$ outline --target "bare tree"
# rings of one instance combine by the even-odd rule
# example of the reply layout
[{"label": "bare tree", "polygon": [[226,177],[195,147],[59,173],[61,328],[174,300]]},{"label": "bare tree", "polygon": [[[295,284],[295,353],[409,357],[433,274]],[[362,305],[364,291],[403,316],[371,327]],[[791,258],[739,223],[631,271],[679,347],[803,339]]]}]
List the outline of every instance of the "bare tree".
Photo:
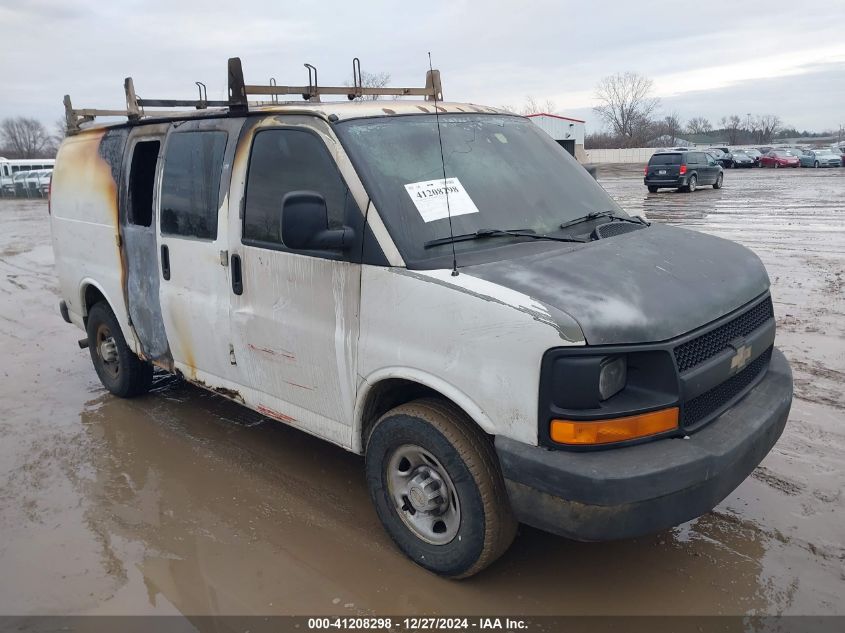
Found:
[{"label": "bare tree", "polygon": [[530,95],[526,97],[526,101],[520,111],[523,115],[543,113],[555,113],[557,109],[556,105],[552,100],[548,99],[542,102],[538,102],[534,97]]},{"label": "bare tree", "polygon": [[734,145],[738,143],[743,127],[742,119],[737,115],[732,115],[728,117],[722,117],[720,120],[720,124],[727,135],[727,140],[730,145]]},{"label": "bare tree", "polygon": [[706,134],[712,130],[712,126],[708,119],[701,117],[694,117],[687,122],[687,131],[691,134]]},{"label": "bare tree", "polygon": [[48,149],[49,135],[44,125],[36,119],[24,117],[5,118],[0,125],[0,145],[19,158],[34,158],[41,157]]},{"label": "bare tree", "polygon": [[[361,79],[362,87],[367,88],[382,88],[388,85],[392,76],[388,72],[372,73],[361,71]],[[355,101],[377,100],[380,99],[380,95],[363,95],[355,98]],[[344,85],[348,87],[353,85],[353,81],[346,81]]]},{"label": "bare tree", "polygon": [[752,133],[759,143],[767,143],[771,141],[782,125],[780,118],[776,115],[770,115],[754,116],[751,121],[751,127]]},{"label": "bare tree", "polygon": [[682,128],[680,120],[680,116],[677,112],[673,112],[661,119],[660,126],[664,134],[670,139],[671,145],[675,145],[678,137],[681,132]]},{"label": "bare tree", "polygon": [[652,116],[659,105],[659,99],[652,96],[653,88],[652,80],[632,72],[624,72],[603,78],[596,87],[595,97],[601,103],[593,109],[620,139],[622,143],[628,146],[634,146],[646,140],[651,128]]},{"label": "bare tree", "polygon": [[65,118],[61,117],[55,121],[53,134],[50,134],[48,141],[45,147],[50,154],[57,154],[59,147],[67,135],[67,123]]}]

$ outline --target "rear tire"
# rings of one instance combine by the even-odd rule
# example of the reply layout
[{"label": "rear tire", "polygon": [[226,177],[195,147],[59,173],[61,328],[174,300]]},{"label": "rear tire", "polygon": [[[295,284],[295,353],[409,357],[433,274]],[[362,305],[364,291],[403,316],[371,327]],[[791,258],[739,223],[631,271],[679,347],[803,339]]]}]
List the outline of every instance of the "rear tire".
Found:
[{"label": "rear tire", "polygon": [[658,187],[654,186],[648,186],[648,191],[651,193],[657,193],[658,191]]},{"label": "rear tire", "polygon": [[88,345],[92,361],[103,386],[116,396],[127,398],[137,396],[146,393],[152,384],[153,366],[137,357],[127,345],[118,321],[107,303],[102,301],[95,304],[89,311],[87,323]]},{"label": "rear tire", "polygon": [[814,168],[818,168],[820,167],[820,163],[817,161],[815,161],[814,164]]},{"label": "rear tire", "polygon": [[463,578],[474,575],[500,557],[510,545],[515,535],[517,524],[512,512],[492,443],[465,414],[452,404],[436,399],[420,399],[393,409],[380,418],[369,437],[366,450],[366,476],[371,497],[383,526],[396,544],[411,560],[434,573],[453,578]]},{"label": "rear tire", "polygon": [[682,191],[692,193],[696,190],[697,186],[697,177],[693,174],[689,179],[687,185],[682,188]]},{"label": "rear tire", "polygon": [[713,188],[718,190],[722,188],[723,180],[723,174],[720,173],[717,177],[717,178],[714,184],[713,183]]}]

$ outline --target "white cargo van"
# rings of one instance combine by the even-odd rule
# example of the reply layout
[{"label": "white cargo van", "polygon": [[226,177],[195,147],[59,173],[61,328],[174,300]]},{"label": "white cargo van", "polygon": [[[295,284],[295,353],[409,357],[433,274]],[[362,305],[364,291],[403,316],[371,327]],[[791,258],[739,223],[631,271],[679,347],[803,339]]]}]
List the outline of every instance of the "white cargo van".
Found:
[{"label": "white cargo van", "polygon": [[[473,575],[507,550],[519,521],[581,541],[625,538],[672,526],[709,511],[750,473],[776,442],[786,423],[792,396],[791,369],[774,345],[775,323],[766,272],[755,254],[735,243],[692,231],[656,225],[628,216],[570,155],[525,118],[487,107],[441,101],[439,76],[434,70],[419,90],[317,87],[245,85],[238,58],[229,65],[230,98],[224,103],[138,99],[127,79],[127,120],[107,127],[89,123],[100,112],[75,109],[65,97],[70,134],[60,149],[52,182],[52,236],[65,320],[83,329],[94,366],[107,390],[122,397],[146,392],[155,366],[365,457],[367,484],[380,519],[400,549],[420,565],[451,578]],[[426,100],[320,102],[321,95],[419,95]],[[154,112],[154,107],[195,107],[190,113]],[[286,93],[303,94],[304,103],[275,102]],[[271,104],[251,105],[248,95],[271,95]]]}]

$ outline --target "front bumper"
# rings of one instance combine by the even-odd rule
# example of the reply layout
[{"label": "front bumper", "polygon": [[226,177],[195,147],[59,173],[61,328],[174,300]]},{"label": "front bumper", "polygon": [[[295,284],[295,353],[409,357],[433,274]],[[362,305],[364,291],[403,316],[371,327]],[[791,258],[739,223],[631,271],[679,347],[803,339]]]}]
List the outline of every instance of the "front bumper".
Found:
[{"label": "front bumper", "polygon": [[533,446],[498,436],[495,443],[513,510],[521,522],[576,540],[597,541],[634,537],[677,525],[710,511],[748,476],[773,447],[784,429],[792,401],[792,376],[788,362],[781,352],[774,349],[766,376],[736,404],[704,428],[685,439],[664,439],[629,447],[589,452],[573,452]]}]

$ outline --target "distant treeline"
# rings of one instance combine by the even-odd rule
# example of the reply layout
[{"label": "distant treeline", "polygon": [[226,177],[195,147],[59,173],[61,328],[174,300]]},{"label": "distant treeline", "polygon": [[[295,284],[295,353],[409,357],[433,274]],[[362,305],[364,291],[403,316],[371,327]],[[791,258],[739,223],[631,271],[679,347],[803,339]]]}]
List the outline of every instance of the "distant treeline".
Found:
[{"label": "distant treeline", "polygon": [[51,133],[45,125],[36,119],[28,117],[19,116],[3,119],[0,123],[0,156],[9,159],[54,158],[59,146],[65,135],[65,124],[63,119],[58,121],[54,129]]}]

